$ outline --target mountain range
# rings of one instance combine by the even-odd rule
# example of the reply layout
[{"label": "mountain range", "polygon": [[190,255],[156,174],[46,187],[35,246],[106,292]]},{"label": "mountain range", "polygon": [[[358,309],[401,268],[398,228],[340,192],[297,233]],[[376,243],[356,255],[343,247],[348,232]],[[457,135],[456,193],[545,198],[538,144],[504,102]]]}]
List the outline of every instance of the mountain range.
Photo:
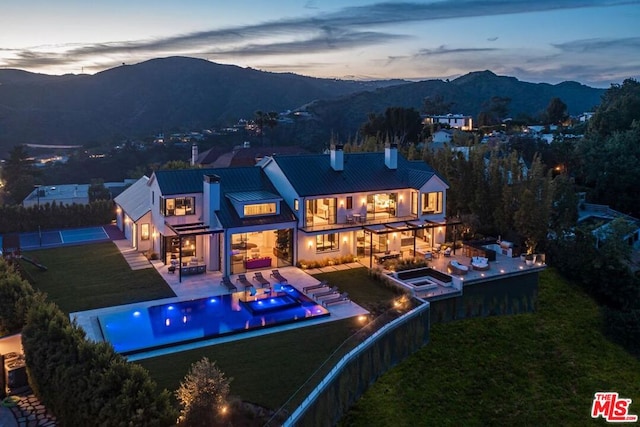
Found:
[{"label": "mountain range", "polygon": [[400,80],[358,81],[312,78],[289,73],[273,73],[186,57],[171,57],[151,60],[133,65],[124,65],[92,75],[71,75],[55,76],[10,69],[0,70],[0,153],[6,153],[13,145],[25,143],[94,145],[104,143],[117,143],[123,138],[139,138],[162,132],[186,131],[229,125],[242,118],[251,119],[256,111],[280,111],[304,109],[314,117],[314,127],[325,131],[316,133],[322,138],[332,133],[353,135],[371,112],[382,113],[387,107],[398,106],[420,109],[426,96],[442,95],[446,101],[454,103],[453,112],[474,115],[482,110],[482,105],[494,96],[511,97],[510,112],[514,117],[519,114],[535,115],[544,110],[552,97],[559,97],[567,104],[569,113],[575,114],[590,110],[599,103],[604,90],[593,88],[574,82],[565,82],[554,85],[522,82],[512,77],[498,76],[489,71],[474,72],[450,81],[434,80],[411,82]]}]

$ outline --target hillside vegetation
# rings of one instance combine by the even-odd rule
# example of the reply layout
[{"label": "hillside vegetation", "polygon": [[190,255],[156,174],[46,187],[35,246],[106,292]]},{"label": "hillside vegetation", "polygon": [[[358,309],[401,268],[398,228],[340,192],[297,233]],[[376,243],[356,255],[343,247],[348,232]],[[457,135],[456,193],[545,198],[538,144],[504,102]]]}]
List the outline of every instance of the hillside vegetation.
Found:
[{"label": "hillside vegetation", "polygon": [[588,425],[591,421],[590,412],[594,393],[600,391],[617,391],[621,397],[633,399],[630,413],[640,414],[640,361],[605,339],[601,332],[602,320],[597,305],[575,286],[566,282],[552,269],[541,274],[538,311],[532,314],[465,320],[431,326],[431,343],[379,379],[341,422],[345,426],[406,426],[423,425],[454,426],[521,425]]}]

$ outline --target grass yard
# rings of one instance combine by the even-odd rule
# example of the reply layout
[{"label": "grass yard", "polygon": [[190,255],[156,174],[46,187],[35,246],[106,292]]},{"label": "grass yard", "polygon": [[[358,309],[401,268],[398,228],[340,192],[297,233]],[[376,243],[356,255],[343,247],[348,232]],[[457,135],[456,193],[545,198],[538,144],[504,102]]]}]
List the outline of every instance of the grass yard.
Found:
[{"label": "grass yard", "polygon": [[20,263],[28,274],[33,287],[47,294],[49,300],[54,302],[66,313],[176,296],[155,269],[148,269],[133,271],[125,261],[115,244],[107,242],[94,244],[30,251],[24,254],[48,267],[48,271],[40,271],[34,266],[25,262]]},{"label": "grass yard", "polygon": [[[640,415],[640,362],[621,348],[607,341],[600,331],[602,321],[596,304],[575,286],[568,284],[553,270],[549,269],[540,276],[538,312],[529,314],[466,320],[432,325],[430,344],[381,377],[356,404],[341,422],[342,426],[409,426],[420,425],[455,426],[518,425],[593,425],[590,413],[594,393],[600,391],[617,391],[621,397],[632,399],[631,413]],[[596,424],[606,424],[601,418]]]},{"label": "grass yard", "polygon": [[354,318],[311,326],[307,326],[288,331],[201,348],[138,361],[138,363],[150,371],[152,377],[160,387],[172,391],[176,390],[192,364],[205,356],[216,362],[218,367],[229,377],[234,378],[230,386],[232,395],[271,409],[279,408],[311,375],[334,350],[360,326]]},{"label": "grass yard", "polygon": [[397,297],[398,293],[389,287],[386,286],[369,275],[369,270],[363,267],[354,269],[342,270],[334,272],[317,274],[313,276],[319,280],[327,280],[330,286],[337,286],[341,292],[347,292],[352,300],[369,311],[375,312],[377,308],[386,308],[391,304],[393,299]]}]

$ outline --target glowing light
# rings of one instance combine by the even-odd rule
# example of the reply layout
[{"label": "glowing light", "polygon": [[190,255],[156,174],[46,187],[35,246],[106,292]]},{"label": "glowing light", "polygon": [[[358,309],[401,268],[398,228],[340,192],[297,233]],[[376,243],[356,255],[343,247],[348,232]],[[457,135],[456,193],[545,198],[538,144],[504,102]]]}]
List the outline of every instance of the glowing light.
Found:
[{"label": "glowing light", "polygon": [[214,298],[210,299],[211,304],[212,303],[215,303],[217,301],[215,300],[217,299]]},{"label": "glowing light", "polygon": [[506,270],[502,269],[501,268],[500,273],[505,273],[505,271]]},{"label": "glowing light", "polygon": [[165,319],[165,324],[168,328],[169,327],[171,322],[170,323],[170,319],[166,318],[168,319]]},{"label": "glowing light", "polygon": [[186,323],[187,321],[187,316],[185,316],[187,315],[183,316],[183,323]]},{"label": "glowing light", "polygon": [[358,317],[358,319],[361,323],[365,323],[367,319],[367,317],[363,315],[362,315]]},{"label": "glowing light", "polygon": [[141,315],[140,311],[134,311],[133,316],[138,317]]},{"label": "glowing light", "polygon": [[170,310],[174,310],[174,306],[168,306],[167,309]]}]

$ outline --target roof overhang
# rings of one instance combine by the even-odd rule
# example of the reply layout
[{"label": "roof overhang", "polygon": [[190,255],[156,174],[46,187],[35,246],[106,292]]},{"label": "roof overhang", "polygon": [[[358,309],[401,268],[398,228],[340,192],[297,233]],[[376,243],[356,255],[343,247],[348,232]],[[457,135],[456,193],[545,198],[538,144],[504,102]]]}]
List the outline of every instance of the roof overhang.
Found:
[{"label": "roof overhang", "polygon": [[183,224],[173,225],[165,222],[165,225],[178,236],[182,237],[187,236],[206,235],[220,233],[224,231],[223,229],[216,229],[212,230],[208,225],[206,225],[202,222]]}]

